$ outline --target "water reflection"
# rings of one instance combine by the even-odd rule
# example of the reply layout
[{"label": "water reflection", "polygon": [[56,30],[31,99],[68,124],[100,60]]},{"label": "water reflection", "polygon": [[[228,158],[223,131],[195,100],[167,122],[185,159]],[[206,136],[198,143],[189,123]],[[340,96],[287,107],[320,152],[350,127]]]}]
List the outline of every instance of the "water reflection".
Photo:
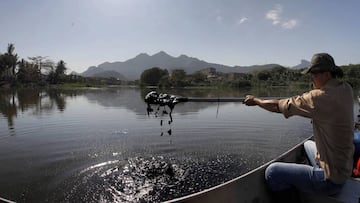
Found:
[{"label": "water reflection", "polygon": [[[83,96],[91,103],[95,103],[104,107],[115,108],[125,108],[134,112],[136,115],[143,116],[146,111],[146,105],[143,100],[145,94],[149,92],[149,89],[115,88],[109,88],[105,89],[74,89],[70,90],[50,89],[34,89],[0,90],[0,113],[7,121],[8,130],[14,130],[16,125],[14,121],[18,115],[27,112],[34,116],[45,114],[50,114],[55,111],[60,113],[66,110],[67,99]],[[171,90],[174,94],[181,95],[201,97],[214,97],[224,95],[224,93],[220,91],[205,90]],[[218,105],[214,103],[188,103],[184,109],[182,104],[177,105],[176,113],[187,114],[190,112],[196,112],[209,106]],[[159,116],[165,118],[170,115],[168,113],[169,109],[160,108],[159,111]],[[243,96],[245,92],[227,92],[226,96]],[[172,121],[170,117],[169,121],[165,120],[161,121],[160,125],[171,124]],[[171,128],[168,128],[165,133],[171,134]]]},{"label": "water reflection", "polygon": [[12,92],[12,94],[0,94],[0,111],[7,119],[9,129],[13,129],[14,122],[13,118],[17,116],[17,109],[15,99],[15,93]]},{"label": "water reflection", "polygon": [[15,119],[19,113],[23,113],[30,110],[33,115],[39,115],[43,113],[50,112],[57,110],[61,112],[65,109],[66,105],[66,101],[65,97],[69,96],[73,96],[73,93],[68,94],[55,90],[22,89],[21,89],[17,90],[4,90],[0,92],[0,113],[7,119],[8,129],[15,129],[14,117]]}]

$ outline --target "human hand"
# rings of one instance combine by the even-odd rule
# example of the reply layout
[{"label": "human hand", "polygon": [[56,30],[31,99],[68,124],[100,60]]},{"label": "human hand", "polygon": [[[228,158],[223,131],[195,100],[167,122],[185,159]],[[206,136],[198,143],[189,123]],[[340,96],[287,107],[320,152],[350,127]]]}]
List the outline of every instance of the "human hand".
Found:
[{"label": "human hand", "polygon": [[255,96],[251,95],[247,95],[245,98],[244,102],[243,103],[248,106],[253,106],[257,105],[257,101],[256,103],[257,98]]}]

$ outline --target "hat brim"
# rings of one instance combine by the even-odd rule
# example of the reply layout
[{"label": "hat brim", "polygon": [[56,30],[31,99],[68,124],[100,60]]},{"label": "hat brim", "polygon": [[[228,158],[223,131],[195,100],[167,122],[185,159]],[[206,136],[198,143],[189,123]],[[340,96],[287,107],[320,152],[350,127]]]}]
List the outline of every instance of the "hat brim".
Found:
[{"label": "hat brim", "polygon": [[307,74],[311,71],[309,70],[313,67],[309,66],[311,67],[308,67],[300,73],[304,74]]},{"label": "hat brim", "polygon": [[343,73],[342,69],[338,66],[337,67],[336,65],[331,68],[327,70],[325,69],[321,69],[320,67],[316,66],[310,66],[301,72],[303,74],[307,74],[311,72],[311,71],[318,72],[327,72],[327,71],[335,74],[336,75],[343,75]]},{"label": "hat brim", "polygon": [[305,74],[311,73],[309,72],[314,69],[319,69],[320,72],[320,67],[315,65],[312,65],[308,67],[300,73]]}]

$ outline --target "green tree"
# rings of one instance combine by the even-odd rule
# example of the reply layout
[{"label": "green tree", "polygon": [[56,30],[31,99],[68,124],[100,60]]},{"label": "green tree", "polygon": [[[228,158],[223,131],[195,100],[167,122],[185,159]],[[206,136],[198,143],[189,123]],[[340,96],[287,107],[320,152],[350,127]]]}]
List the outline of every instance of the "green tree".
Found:
[{"label": "green tree", "polygon": [[176,87],[182,87],[186,85],[186,81],[185,83],[186,77],[186,72],[182,69],[174,69],[171,74],[170,81],[171,86]]},{"label": "green tree", "polygon": [[172,85],[170,82],[170,76],[168,75],[164,75],[160,80],[158,84],[158,85],[160,88],[164,88],[171,87]]},{"label": "green tree", "polygon": [[360,64],[348,64],[350,65],[340,67],[343,69],[344,75],[344,80],[351,84],[354,87],[360,87]]},{"label": "green tree", "polygon": [[160,80],[163,76],[166,76],[170,74],[168,72],[165,68],[164,70],[159,68],[160,67],[154,67],[150,69],[144,70],[140,77],[140,84],[143,85],[157,86],[159,84]]},{"label": "green tree", "polygon": [[256,74],[257,79],[261,81],[267,81],[270,77],[271,79],[271,75],[269,71],[268,70],[264,70],[259,72]]},{"label": "green tree", "polygon": [[207,81],[207,77],[204,73],[200,71],[197,71],[191,75],[190,76],[190,81],[193,83],[197,84],[201,83],[205,83]]},{"label": "green tree", "polygon": [[17,75],[17,80],[22,83],[35,83],[39,81],[39,79],[38,68],[36,64],[30,63],[23,59],[19,62],[19,69]]},{"label": "green tree", "polygon": [[55,71],[57,75],[61,76],[65,75],[66,69],[67,71],[66,64],[63,60],[60,60],[57,64],[56,69]]},{"label": "green tree", "polygon": [[50,83],[55,84],[62,82],[64,79],[66,70],[67,70],[65,62],[62,60],[60,60],[57,64],[54,72],[53,70],[49,73],[48,78],[49,82],[50,80]]},{"label": "green tree", "polygon": [[42,69],[45,64],[46,68],[48,65],[48,63],[43,64],[45,63],[44,62],[47,58],[47,56],[43,57],[44,56],[37,56],[33,57],[28,57],[29,60],[32,61],[33,65],[34,63],[38,69],[38,73],[40,77],[42,70]]},{"label": "green tree", "polygon": [[360,64],[356,65],[349,65],[345,67],[342,67],[344,72],[345,77],[348,78],[360,78]]}]

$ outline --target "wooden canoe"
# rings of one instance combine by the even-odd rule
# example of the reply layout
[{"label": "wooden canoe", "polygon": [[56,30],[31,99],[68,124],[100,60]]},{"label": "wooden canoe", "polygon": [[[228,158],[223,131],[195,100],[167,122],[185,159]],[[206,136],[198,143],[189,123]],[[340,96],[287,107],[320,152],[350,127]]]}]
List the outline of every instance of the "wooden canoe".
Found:
[{"label": "wooden canoe", "polygon": [[[258,203],[272,202],[272,192],[267,187],[264,178],[264,174],[265,170],[269,164],[276,161],[298,163],[307,163],[305,152],[303,147],[303,143],[312,137],[309,138],[300,143],[277,158],[247,173],[229,181],[214,187],[207,189],[203,191],[179,198],[167,201],[167,203],[231,203],[247,202]],[[360,202],[360,180],[358,179],[351,178],[346,183],[341,193],[335,196],[313,195],[302,193],[299,194],[299,202],[353,202],[357,203]]]}]

